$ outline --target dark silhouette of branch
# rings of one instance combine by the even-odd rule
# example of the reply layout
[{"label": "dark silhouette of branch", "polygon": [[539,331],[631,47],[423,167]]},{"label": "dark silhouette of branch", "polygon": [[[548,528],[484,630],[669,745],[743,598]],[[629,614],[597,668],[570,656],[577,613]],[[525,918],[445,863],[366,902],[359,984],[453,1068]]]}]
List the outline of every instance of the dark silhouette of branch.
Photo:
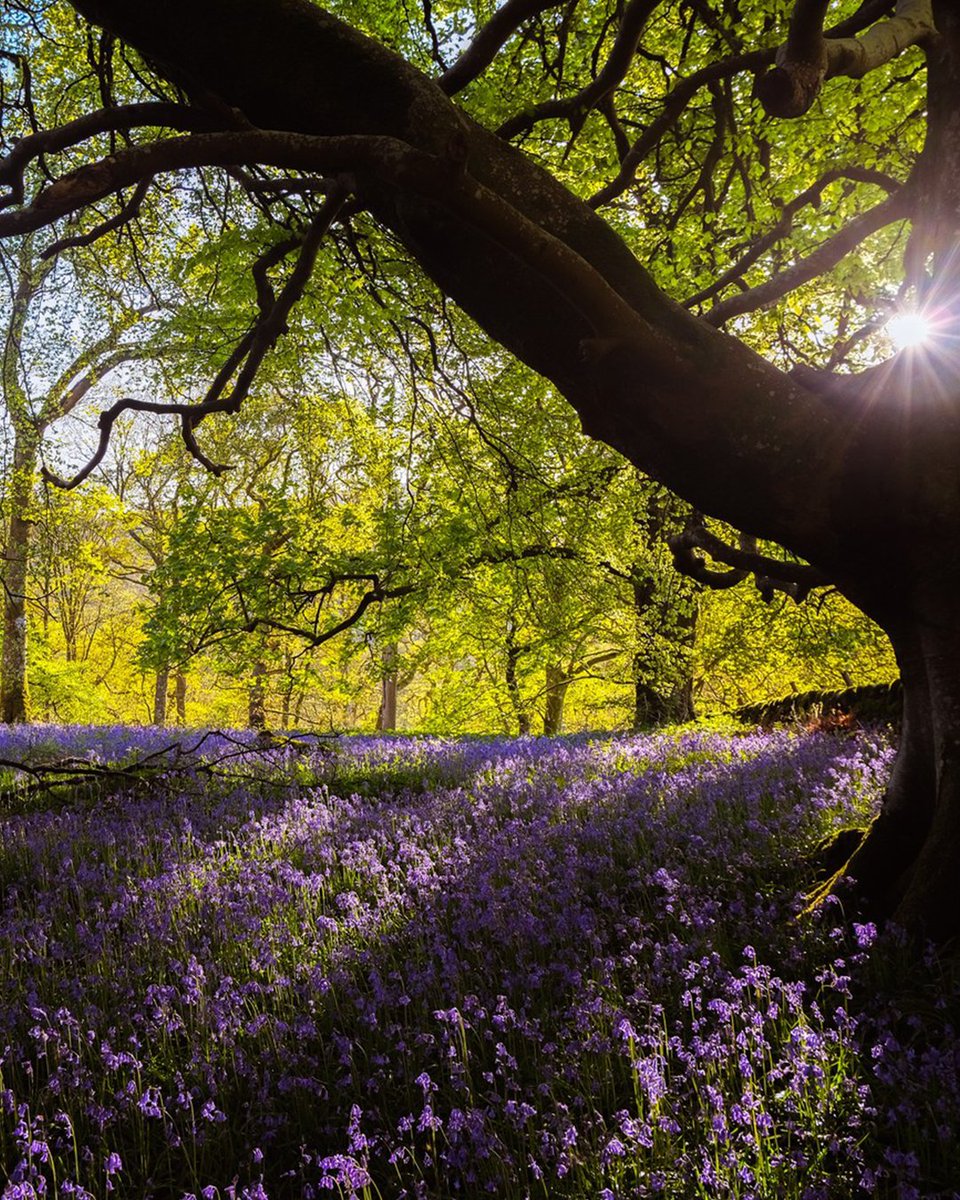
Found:
[{"label": "dark silhouette of branch", "polygon": [[[775,61],[776,46],[742,53],[708,65],[678,81],[663,100],[659,115],[643,132],[626,155],[622,154],[619,174],[589,199],[588,203],[595,208],[610,202],[628,189],[633,182],[639,165],[659,146],[664,137],[676,124],[687,107],[701,88],[743,72],[758,72]],[[830,30],[828,36],[838,38],[854,34],[875,20],[889,5],[889,0],[867,0],[853,15]]]},{"label": "dark silhouette of branch", "polygon": [[[782,591],[799,603],[816,587],[829,586],[830,581],[813,567],[772,558],[758,552],[756,538],[741,533],[739,548],[732,547],[707,529],[703,515],[695,512],[683,532],[668,539],[675,566],[680,572],[713,589],[726,589],[741,583],[751,574],[763,599],[769,603],[776,591]],[[729,569],[720,571],[709,566],[698,550],[702,550]]]},{"label": "dark silhouette of branch", "polygon": [[909,182],[883,201],[849,221],[844,227],[809,254],[761,284],[719,302],[706,313],[704,319],[718,327],[735,316],[754,311],[775,303],[797,287],[829,271],[870,236],[886,226],[909,217],[911,211],[912,195]]},{"label": "dark silhouette of branch", "polygon": [[438,85],[448,95],[454,95],[476,79],[490,64],[502,48],[523,22],[551,8],[558,6],[559,0],[507,0],[480,29],[450,68],[439,78]]},{"label": "dark silhouette of branch", "polygon": [[593,195],[588,202],[593,209],[610,202],[625,192],[633,184],[638,167],[659,145],[665,136],[676,124],[686,108],[700,89],[716,81],[729,78],[745,70],[755,70],[773,61],[775,50],[771,48],[744,53],[707,66],[678,81],[663,100],[660,113],[622,157],[619,173],[612,181]]},{"label": "dark silhouette of branch", "polygon": [[[261,317],[227,360],[202,402],[194,404],[159,402],[123,398],[99,415],[98,426],[100,433],[98,447],[87,464],[68,481],[45,469],[44,476],[50,483],[67,490],[77,487],[99,465],[106,453],[114,423],[126,410],[181,416],[181,435],[189,452],[208,470],[217,476],[229,468],[226,464],[216,464],[203,453],[196,440],[194,429],[205,416],[213,412],[237,412],[245,398],[267,353],[287,330],[287,317],[302,295],[309,279],[321,241],[340,212],[348,194],[345,187],[328,198],[303,235],[296,264],[276,300],[264,272],[292,248],[290,241],[271,248],[254,266]],[[227,383],[239,367],[232,391],[224,395]]]},{"label": "dark silhouette of branch", "polygon": [[[314,648],[335,637],[358,623],[368,608],[374,604],[379,604],[391,599],[397,599],[415,592],[419,588],[414,584],[407,584],[392,588],[383,586],[377,582],[367,591],[361,597],[353,611],[336,624],[319,631],[309,632],[301,627],[290,625],[272,618],[259,616],[251,619],[242,627],[241,632],[253,633],[260,627],[286,633],[304,640],[309,648]],[[325,590],[331,595],[335,583]]]},{"label": "dark silhouette of branch", "polygon": [[596,106],[622,82],[632,63],[644,25],[661,0],[631,0],[625,7],[614,43],[603,67],[592,82],[570,97],[545,102],[528,111],[519,114],[501,125],[497,132],[503,138],[510,139],[528,131],[539,121],[550,118],[568,118],[575,133],[581,127],[588,111]]},{"label": "dark silhouette of branch", "polygon": [[692,307],[714,297],[731,284],[741,282],[742,275],[765,253],[791,233],[795,216],[808,204],[819,205],[824,191],[829,185],[841,179],[879,186],[892,195],[902,186],[898,181],[880,171],[851,165],[832,169],[782,207],[781,219],[766,233],[755,239],[734,264],[719,276],[708,286],[683,302],[688,307]]},{"label": "dark silhouette of branch", "polygon": [[83,234],[77,234],[63,238],[49,245],[40,255],[41,259],[52,257],[69,248],[87,246],[108,233],[125,225],[138,216],[144,200],[153,181],[152,177],[148,176],[138,182],[130,199],[124,203],[118,212],[112,217]]},{"label": "dark silhouette of branch", "polygon": [[127,132],[136,127],[167,128],[184,132],[207,131],[222,128],[222,123],[209,113],[186,105],[157,101],[96,110],[62,126],[38,132],[20,140],[0,163],[0,183],[8,186],[10,191],[0,199],[0,209],[22,204],[24,197],[24,173],[29,164],[42,156],[65,150],[104,133]]}]

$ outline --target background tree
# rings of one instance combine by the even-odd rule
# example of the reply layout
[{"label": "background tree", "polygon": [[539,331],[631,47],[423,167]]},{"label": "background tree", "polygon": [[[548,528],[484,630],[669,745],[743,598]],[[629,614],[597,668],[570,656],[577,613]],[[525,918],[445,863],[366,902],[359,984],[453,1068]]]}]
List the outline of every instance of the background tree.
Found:
[{"label": "background tree", "polygon": [[[70,281],[53,279],[59,253],[40,250],[33,234],[23,237],[11,258],[3,257],[12,295],[3,341],[3,392],[5,412],[12,431],[12,456],[5,498],[7,515],[3,579],[3,647],[0,662],[0,721],[21,722],[27,717],[26,673],[31,529],[36,524],[35,495],[43,443],[50,428],[72,413],[94,387],[119,365],[148,353],[145,343],[136,343],[131,333],[145,313],[120,305],[107,289],[99,291],[99,334],[75,352],[70,347],[70,316],[64,297]],[[30,328],[31,321],[48,329],[53,322],[63,330],[58,348],[37,346],[37,331]],[[84,272],[89,288],[92,272]]]}]

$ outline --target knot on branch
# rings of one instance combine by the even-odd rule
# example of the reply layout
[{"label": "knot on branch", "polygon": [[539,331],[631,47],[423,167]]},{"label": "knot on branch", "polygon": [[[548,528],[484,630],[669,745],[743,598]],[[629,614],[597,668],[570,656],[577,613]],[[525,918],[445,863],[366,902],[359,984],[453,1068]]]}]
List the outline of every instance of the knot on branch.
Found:
[{"label": "knot on branch", "polygon": [[802,116],[809,110],[817,96],[826,76],[827,59],[825,51],[820,61],[784,61],[757,78],[754,87],[754,94],[770,117],[790,119]]}]

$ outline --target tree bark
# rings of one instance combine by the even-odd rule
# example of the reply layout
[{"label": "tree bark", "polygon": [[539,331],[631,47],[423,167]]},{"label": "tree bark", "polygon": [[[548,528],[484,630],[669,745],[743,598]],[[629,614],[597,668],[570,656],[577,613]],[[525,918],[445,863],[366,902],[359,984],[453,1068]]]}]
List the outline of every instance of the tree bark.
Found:
[{"label": "tree bark", "polygon": [[694,719],[693,686],[693,661],[699,612],[696,583],[672,571],[658,556],[672,535],[680,533],[690,516],[690,507],[664,489],[641,479],[636,480],[637,506],[633,515],[639,544],[645,551],[646,561],[636,561],[629,572],[637,646],[632,663],[634,686],[633,730],[641,730],[667,724],[687,722]]},{"label": "tree bark", "polygon": [[261,661],[253,665],[248,692],[248,725],[251,729],[262,730],[266,728],[266,709],[265,678],[267,674],[267,668],[265,663]]},{"label": "tree bark", "polygon": [[505,685],[517,722],[518,736],[526,736],[530,734],[531,728],[530,714],[523,697],[518,678],[518,670],[519,660],[523,650],[516,641],[516,626],[512,617],[507,621],[506,642]]},{"label": "tree bark", "polygon": [[153,724],[161,727],[166,724],[167,710],[167,700],[169,681],[169,669],[163,668],[156,672],[153,712]]},{"label": "tree bark", "polygon": [[3,644],[0,662],[0,719],[5,723],[21,723],[27,721],[27,583],[33,522],[30,515],[33,502],[33,491],[36,474],[37,439],[30,430],[16,432],[8,502],[10,515],[8,520],[3,577],[4,596]]},{"label": "tree bark", "polygon": [[177,724],[181,726],[186,725],[186,706],[187,684],[186,675],[182,670],[178,670],[175,674],[175,708]]},{"label": "tree bark", "polygon": [[563,732],[564,709],[566,696],[570,681],[570,677],[561,667],[554,663],[548,663],[545,669],[545,697],[543,729],[544,736],[557,736]]},{"label": "tree bark", "polygon": [[391,644],[384,649],[383,660],[384,673],[381,680],[381,701],[378,712],[377,727],[378,732],[387,732],[395,730],[397,725],[397,708],[399,685],[397,663],[397,646]]}]

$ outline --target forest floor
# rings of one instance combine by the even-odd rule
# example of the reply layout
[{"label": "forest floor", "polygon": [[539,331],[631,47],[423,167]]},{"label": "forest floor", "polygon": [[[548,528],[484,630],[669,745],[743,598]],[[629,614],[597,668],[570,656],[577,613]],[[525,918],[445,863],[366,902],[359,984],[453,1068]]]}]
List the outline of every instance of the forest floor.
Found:
[{"label": "forest floor", "polygon": [[844,914],[842,900],[801,916],[813,849],[832,832],[870,818],[893,755],[883,734],[714,733],[709,731],[556,739],[275,739],[189,733],[173,751],[170,731],[47,727],[3,730],[0,808],[0,1185],[3,1197],[171,1198],[412,1197],[774,1198],[960,1196],[960,980],[952,966]]}]

